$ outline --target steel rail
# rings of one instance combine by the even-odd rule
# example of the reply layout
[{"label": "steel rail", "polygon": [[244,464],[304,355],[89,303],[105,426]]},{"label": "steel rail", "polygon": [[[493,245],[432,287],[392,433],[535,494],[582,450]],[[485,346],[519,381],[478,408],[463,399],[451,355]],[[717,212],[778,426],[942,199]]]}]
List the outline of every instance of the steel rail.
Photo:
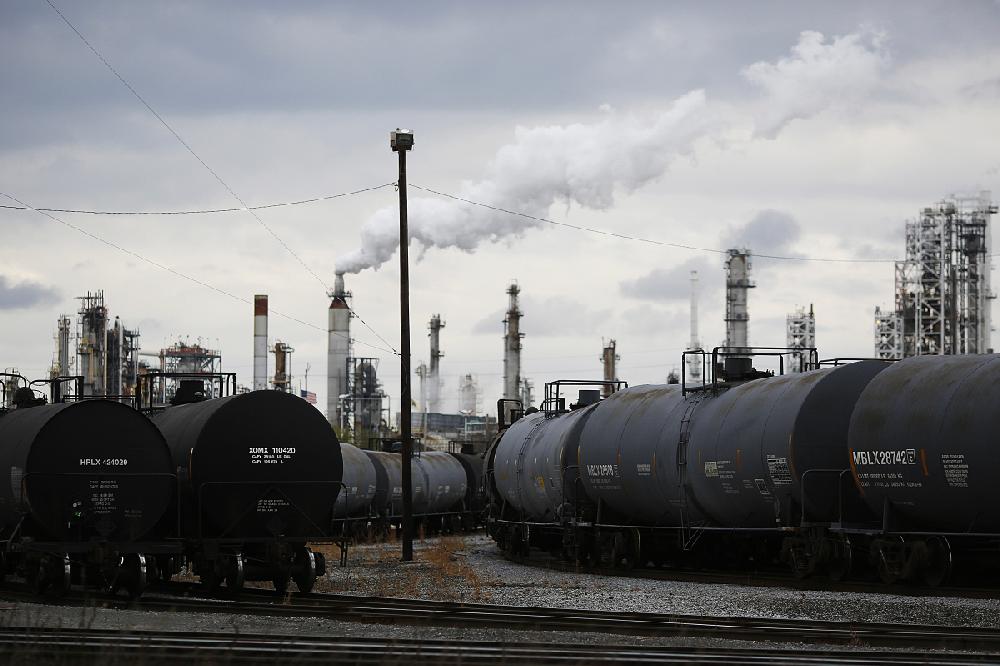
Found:
[{"label": "steel rail", "polygon": [[[214,599],[148,595],[134,603],[111,599],[105,604],[114,608],[165,612],[220,613],[261,616],[314,617],[343,621],[424,626],[476,627],[552,631],[594,632],[664,637],[713,638],[758,641],[802,642],[916,649],[948,649],[1000,651],[1000,629],[959,626],[826,621],[776,618],[704,616],[650,613],[630,613],[542,607],[524,607],[315,593],[284,598],[264,591],[246,591],[239,599]],[[50,602],[75,606],[93,605],[97,599],[82,594],[73,593]],[[39,600],[26,594],[19,597],[23,601]],[[11,597],[5,590],[2,596]]]},{"label": "steel rail", "polygon": [[145,663],[218,659],[238,660],[242,663],[269,663],[277,659],[306,663],[330,662],[364,664],[406,662],[421,659],[440,664],[518,663],[551,664],[624,663],[653,664],[701,663],[706,664],[940,664],[945,665],[991,663],[1000,658],[1000,654],[937,654],[896,652],[742,648],[708,648],[638,645],[590,645],[511,641],[469,641],[367,637],[361,638],[293,635],[147,631],[126,631],[91,629],[56,629],[8,626],[0,628],[0,654],[25,658],[51,657],[76,660],[91,659],[127,661],[131,659]]}]

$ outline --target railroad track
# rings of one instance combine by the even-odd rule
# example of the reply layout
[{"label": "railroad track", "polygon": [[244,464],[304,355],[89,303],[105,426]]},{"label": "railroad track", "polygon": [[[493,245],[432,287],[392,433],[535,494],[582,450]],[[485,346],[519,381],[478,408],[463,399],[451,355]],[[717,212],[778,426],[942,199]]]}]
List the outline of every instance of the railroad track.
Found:
[{"label": "railroad track", "polygon": [[[342,621],[405,625],[550,631],[592,632],[676,638],[705,638],[773,642],[794,642],[920,650],[936,649],[985,651],[1000,654],[1000,630],[953,626],[821,621],[743,617],[723,617],[643,613],[626,613],[543,607],[524,607],[315,593],[293,595],[284,600],[265,590],[245,590],[238,599],[148,595],[134,603],[74,593],[49,602],[77,606],[103,605],[118,608],[166,612],[219,613],[260,616],[313,617]],[[13,600],[39,602],[38,598],[26,593],[4,591],[0,596]],[[194,586],[174,585],[172,591],[190,591]]]},{"label": "railroad track", "polygon": [[242,664],[275,662],[359,664],[411,664],[418,659],[437,664],[591,664],[614,663],[656,664],[762,664],[775,665],[828,664],[898,664],[947,665],[992,663],[1000,656],[994,655],[798,650],[697,648],[623,645],[617,646],[519,642],[507,643],[484,641],[421,640],[274,635],[266,636],[192,632],[117,631],[88,629],[50,629],[2,627],[0,631],[0,655],[27,662],[47,660],[57,663],[208,663],[237,661]]}]

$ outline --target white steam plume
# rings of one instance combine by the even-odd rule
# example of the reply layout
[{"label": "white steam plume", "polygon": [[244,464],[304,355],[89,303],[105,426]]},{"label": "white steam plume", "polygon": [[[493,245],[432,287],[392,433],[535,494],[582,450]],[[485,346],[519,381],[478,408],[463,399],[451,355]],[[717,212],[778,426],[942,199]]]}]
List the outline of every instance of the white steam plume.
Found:
[{"label": "white steam plume", "polygon": [[[463,183],[459,195],[467,199],[544,217],[551,205],[562,200],[598,210],[612,206],[615,188],[631,191],[662,175],[675,157],[690,147],[692,141],[705,132],[705,95],[699,89],[677,99],[664,113],[648,121],[632,116],[613,113],[598,123],[516,129],[515,142],[499,149],[483,180]],[[455,247],[469,252],[485,240],[496,241],[541,224],[535,221],[451,200],[419,197],[408,201],[408,218],[411,237],[426,247]],[[352,273],[384,264],[398,248],[398,208],[388,206],[376,212],[363,227],[361,247],[337,260],[337,271]]]},{"label": "white steam plume", "polygon": [[[695,140],[708,136],[720,137],[721,119],[730,112],[708,105],[703,90],[695,90],[675,100],[663,113],[649,119],[601,108],[609,114],[599,123],[517,129],[514,142],[499,149],[482,181],[462,183],[459,197],[544,218],[553,203],[564,202],[600,210],[612,206],[616,189],[630,192],[662,176],[676,157],[690,150]],[[743,76],[765,94],[759,105],[753,105],[736,121],[753,118],[756,133],[773,137],[789,120],[811,116],[830,106],[855,101],[878,85],[887,58],[881,47],[882,35],[866,32],[837,37],[828,43],[819,32],[802,32],[790,55],[773,63],[759,61],[742,70]],[[516,236],[542,223],[453,200],[419,197],[408,201],[410,235],[424,247],[452,247],[471,252],[482,243]],[[337,259],[337,272],[354,273],[384,265],[398,249],[398,208],[388,207],[377,210],[362,228],[360,248]]]},{"label": "white steam plume", "polygon": [[745,79],[765,93],[762,108],[755,114],[755,133],[767,137],[774,137],[790,120],[810,117],[830,107],[849,107],[867,98],[881,81],[883,72],[888,63],[888,55],[884,48],[885,34],[864,29],[857,33],[835,37],[827,43],[823,34],[813,31],[802,32],[790,55],[773,63],[761,61],[744,68],[741,73]]}]

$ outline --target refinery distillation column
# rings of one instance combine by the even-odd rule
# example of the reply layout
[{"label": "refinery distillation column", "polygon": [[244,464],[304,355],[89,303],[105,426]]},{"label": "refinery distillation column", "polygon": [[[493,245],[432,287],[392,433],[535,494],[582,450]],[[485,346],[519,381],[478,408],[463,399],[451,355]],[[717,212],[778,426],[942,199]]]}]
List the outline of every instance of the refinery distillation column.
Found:
[{"label": "refinery distillation column", "polygon": [[327,383],[327,419],[336,427],[345,428],[343,397],[348,394],[347,364],[351,353],[350,323],[351,311],[347,302],[351,294],[345,291],[343,273],[336,273],[334,291],[329,294],[331,301],[328,312],[328,360]]},{"label": "refinery distillation column", "polygon": [[616,352],[616,339],[611,339],[608,343],[603,345],[601,361],[603,366],[603,379],[605,383],[602,387],[602,397],[606,398],[610,396],[614,389],[612,382],[617,381],[616,362],[621,359]]},{"label": "refinery distillation column", "polygon": [[750,252],[746,249],[729,249],[726,264],[726,312],[725,316],[726,330],[726,341],[725,346],[731,350],[740,352],[749,351],[748,332],[748,290],[756,286],[749,278],[750,268]]},{"label": "refinery distillation column", "polygon": [[441,389],[440,368],[440,360],[444,354],[440,350],[440,330],[446,326],[438,313],[431,317],[429,325],[430,351],[430,365],[427,371],[427,378],[429,393],[429,399],[425,403],[427,410],[432,413],[441,413],[440,396]]},{"label": "refinery distillation column", "polygon": [[511,284],[507,291],[509,298],[509,305],[504,322],[505,327],[504,342],[504,355],[503,368],[504,376],[503,399],[517,400],[521,398],[521,369],[520,356],[522,347],[521,340],[523,335],[520,331],[520,320],[522,313],[519,309],[518,299],[520,290],[516,282]]},{"label": "refinery distillation column", "polygon": [[267,345],[268,296],[259,294],[254,296],[254,352],[253,375],[253,390],[266,390],[268,381],[267,374],[267,360],[268,352]]},{"label": "refinery distillation column", "polygon": [[[701,350],[702,346],[698,334],[698,272],[693,270],[690,274],[691,289],[690,296],[690,337],[688,350]],[[693,385],[701,385],[703,381],[702,375],[703,357],[693,354],[687,356],[687,375]]]}]

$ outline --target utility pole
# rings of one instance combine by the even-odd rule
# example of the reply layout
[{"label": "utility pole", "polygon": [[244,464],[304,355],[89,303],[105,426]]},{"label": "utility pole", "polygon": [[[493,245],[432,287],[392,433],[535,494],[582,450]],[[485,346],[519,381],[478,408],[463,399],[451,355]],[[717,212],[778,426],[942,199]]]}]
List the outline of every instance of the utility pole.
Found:
[{"label": "utility pole", "polygon": [[411,131],[398,128],[389,134],[391,150],[398,153],[398,179],[400,226],[400,250],[401,354],[401,421],[400,426],[402,441],[402,502],[403,506],[402,527],[402,561],[413,561],[412,477],[411,472],[412,446],[411,419],[410,335],[409,304],[408,244],[406,178],[406,153],[413,147],[413,135]]}]

